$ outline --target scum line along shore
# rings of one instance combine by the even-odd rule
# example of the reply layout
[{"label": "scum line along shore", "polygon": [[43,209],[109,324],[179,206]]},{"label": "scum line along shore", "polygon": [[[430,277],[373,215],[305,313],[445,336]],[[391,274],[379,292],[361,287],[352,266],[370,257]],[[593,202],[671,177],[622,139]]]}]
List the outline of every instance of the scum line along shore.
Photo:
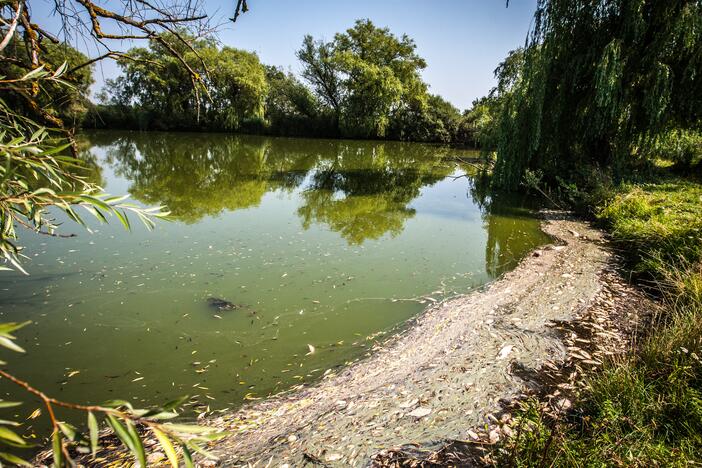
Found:
[{"label": "scum line along shore", "polygon": [[[524,376],[569,359],[569,345],[554,325],[577,321],[601,298],[607,275],[612,269],[612,253],[608,250],[601,231],[559,212],[544,212],[543,230],[554,238],[555,243],[532,253],[513,270],[479,292],[451,299],[430,307],[404,331],[377,348],[370,357],[325,378],[314,386],[281,395],[244,408],[230,415],[213,418],[209,422],[233,433],[214,447],[222,466],[301,466],[307,463],[341,466],[367,466],[378,451],[410,443],[429,448],[449,439],[469,439],[476,436],[471,428],[484,426],[491,413],[500,411],[501,403],[519,397],[531,383]],[[580,358],[596,367],[600,362],[586,352]]]},{"label": "scum line along shore", "polygon": [[[200,459],[198,466],[351,466],[397,466],[409,447],[444,448],[446,441],[487,439],[500,438],[494,415],[529,391],[560,405],[571,405],[564,395],[577,386],[578,372],[598,367],[605,355],[624,351],[641,315],[636,309],[645,309],[650,305],[614,271],[617,263],[601,231],[562,212],[543,212],[542,229],[554,238],[553,244],[534,251],[512,271],[477,292],[432,305],[400,333],[375,348],[370,356],[335,373],[328,373],[317,385],[299,388],[203,422],[232,433],[209,448],[220,458],[218,462]],[[129,453],[99,453],[100,465],[86,459],[78,460],[88,466],[126,466]],[[155,467],[167,462],[156,446],[149,460]],[[587,329],[587,340],[577,333],[574,329]],[[147,449],[157,441],[145,441]],[[553,375],[566,372],[566,379]]]}]

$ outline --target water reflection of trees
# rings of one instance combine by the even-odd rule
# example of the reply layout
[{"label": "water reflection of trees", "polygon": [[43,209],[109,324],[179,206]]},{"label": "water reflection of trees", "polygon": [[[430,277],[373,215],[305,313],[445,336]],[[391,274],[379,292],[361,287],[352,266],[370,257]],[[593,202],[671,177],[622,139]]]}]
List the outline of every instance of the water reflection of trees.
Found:
[{"label": "water reflection of trees", "polygon": [[267,192],[278,189],[291,190],[300,185],[310,167],[314,165],[316,156],[313,152],[280,151],[267,139],[240,138],[224,135],[210,135],[196,134],[180,135],[151,133],[147,134],[129,134],[115,139],[113,135],[107,147],[107,161],[116,167],[116,174],[132,182],[129,190],[133,197],[146,204],[162,204],[168,206],[174,218],[189,223],[198,222],[203,216],[215,216],[225,210],[231,211],[257,206]]},{"label": "water reflection of trees", "polygon": [[408,205],[419,195],[421,188],[441,180],[453,170],[452,165],[443,163],[426,146],[387,142],[353,142],[321,140],[275,139],[226,135],[172,134],[99,134],[91,135],[91,142],[97,146],[106,146],[108,163],[114,166],[117,174],[131,182],[130,191],[133,197],[147,204],[162,204],[168,206],[175,218],[190,223],[198,221],[201,217],[258,205],[265,194],[271,191],[302,189],[298,213],[305,229],[314,224],[324,224],[344,237],[349,243],[356,244],[388,234],[397,235],[415,212]]},{"label": "water reflection of trees", "polygon": [[91,150],[91,143],[84,138],[77,138],[77,153],[76,157],[82,162],[74,168],[75,174],[83,179],[87,182],[95,184],[101,187],[104,186],[104,181],[102,171],[102,167],[95,155]]},{"label": "water reflection of trees", "polygon": [[522,195],[494,192],[489,186],[489,177],[485,174],[476,174],[470,181],[470,189],[468,194],[480,208],[483,222],[487,235],[487,240],[485,249],[485,265],[486,271],[491,277],[495,278],[512,269],[535,246],[535,240],[546,242],[547,236],[534,227],[533,209],[536,201]]},{"label": "water reflection of trees", "polygon": [[306,229],[313,223],[323,223],[339,233],[351,244],[360,244],[367,239],[377,239],[385,234],[398,235],[403,229],[405,222],[414,216],[415,211],[408,206],[420,193],[421,188],[438,182],[451,173],[454,168],[428,153],[428,147],[394,143],[356,143],[340,143],[335,153],[322,160],[314,172],[309,187],[302,195],[303,203],[298,212]]},{"label": "water reflection of trees", "polygon": [[130,193],[144,204],[166,204],[176,218],[188,223],[195,223],[204,216],[214,216],[222,212],[257,206],[267,192],[300,190],[300,204],[297,213],[305,230],[314,225],[324,225],[337,232],[351,244],[360,244],[367,240],[401,233],[407,221],[416,214],[411,205],[422,189],[443,179],[458,168],[471,174],[469,197],[480,207],[487,236],[485,257],[487,273],[494,277],[510,269],[533,245],[535,235],[529,209],[523,208],[524,200],[493,193],[486,178],[474,173],[474,166],[446,162],[438,148],[423,145],[389,142],[288,139],[205,134],[132,133],[119,134],[110,132],[90,134],[90,144],[106,148],[107,159],[118,175],[130,181]]}]

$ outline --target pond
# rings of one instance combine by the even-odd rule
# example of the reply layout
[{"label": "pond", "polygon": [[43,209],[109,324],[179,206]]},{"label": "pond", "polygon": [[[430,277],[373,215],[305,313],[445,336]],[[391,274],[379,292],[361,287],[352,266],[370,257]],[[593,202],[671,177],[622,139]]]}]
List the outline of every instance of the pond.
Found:
[{"label": "pond", "polygon": [[[4,272],[0,278],[0,320],[33,322],[17,334],[27,354],[1,353],[10,370],[50,394],[67,401],[98,402],[115,398],[132,398],[136,405],[157,404],[182,395],[192,395],[202,408],[227,409],[321,377],[326,370],[360,358],[376,343],[435,301],[478,288],[515,266],[528,251],[547,241],[525,199],[490,198],[467,158],[470,152],[409,143],[295,139],[203,134],[102,132],[85,134],[80,142],[94,178],[111,194],[127,193],[139,204],[168,206],[174,219],[149,232],[133,219],[133,232],[125,232],[115,218],[109,225],[91,225],[92,234],[66,222],[61,232],[78,234],[75,238],[59,239],[31,234],[23,238],[29,276]],[[234,310],[219,310],[210,303],[212,297],[235,303]],[[9,400],[24,397],[5,382],[0,388]],[[35,408],[26,406],[18,413],[25,417]]]}]

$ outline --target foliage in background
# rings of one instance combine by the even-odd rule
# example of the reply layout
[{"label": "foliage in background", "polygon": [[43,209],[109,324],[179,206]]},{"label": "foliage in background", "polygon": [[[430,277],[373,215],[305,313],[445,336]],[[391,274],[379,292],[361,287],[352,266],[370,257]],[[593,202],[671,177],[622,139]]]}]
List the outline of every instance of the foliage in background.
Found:
[{"label": "foliage in background", "polygon": [[345,92],[345,100],[343,104],[341,126],[345,134],[363,137],[384,137],[392,119],[396,114],[421,110],[426,104],[426,85],[421,79],[419,72],[426,67],[426,62],[415,53],[415,42],[404,34],[400,39],[395,36],[386,28],[378,28],[369,20],[360,20],[345,32],[336,34],[332,45],[333,61],[334,65],[342,77],[342,85]]},{"label": "foliage in background", "polygon": [[674,129],[660,135],[641,150],[650,158],[665,163],[671,163],[674,168],[684,172],[691,170],[699,174],[702,173],[702,131]]},{"label": "foliage in background", "polygon": [[[419,73],[427,64],[416,52],[414,41],[405,35],[397,37],[386,28],[379,28],[368,20],[358,20],[353,27],[326,42],[306,36],[297,56],[302,65],[301,79],[276,67],[261,65],[255,54],[226,47],[220,50],[212,39],[191,37],[181,33],[193,49],[180,45],[176,46],[181,58],[169,56],[160,43],[152,41],[148,48],[135,48],[119,61],[123,74],[115,80],[110,80],[101,96],[104,103],[91,109],[84,121],[86,127],[233,131],[298,136],[372,138],[462,144],[477,143],[474,133],[483,129],[463,124],[464,118],[454,106],[440,97],[430,94]],[[188,71],[179,63],[182,57],[194,71],[205,76],[201,90],[189,84]]]},{"label": "foliage in background", "polygon": [[463,142],[468,145],[480,149],[483,155],[487,156],[491,154],[496,150],[498,134],[497,129],[496,118],[499,114],[499,108],[500,102],[498,98],[489,96],[475,100],[470,110],[464,112],[463,117],[459,122],[458,134],[456,139]]},{"label": "foliage in background", "polygon": [[533,27],[512,92],[508,93],[501,113],[495,183],[499,187],[513,189],[519,185],[526,170],[543,170],[547,182],[553,183],[556,175],[573,180],[585,165],[611,169],[618,180],[632,161],[645,156],[643,149],[652,141],[670,131],[678,129],[700,130],[702,115],[702,25],[702,4],[697,0],[674,0],[662,2],[653,0],[539,0]]},{"label": "foliage in background", "polygon": [[265,114],[267,122],[266,132],[277,135],[294,136],[313,135],[319,137],[338,137],[338,116],[326,106],[321,103],[319,98],[303,83],[291,73],[287,73],[278,67],[266,66],[266,72],[269,89],[265,105]]},{"label": "foliage in background", "polygon": [[471,109],[465,111],[461,119],[458,123],[458,128],[454,140],[468,146],[480,148],[482,153],[488,160],[492,160],[500,142],[500,118],[506,102],[510,98],[521,75],[524,61],[524,50],[520,48],[509,52],[508,56],[502,61],[494,71],[494,75],[497,81],[496,85],[487,96],[474,100]]},{"label": "foliage in background", "polygon": [[416,54],[416,46],[413,40],[406,35],[397,38],[389,29],[376,27],[370,20],[359,20],[343,33],[337,33],[332,41],[326,42],[306,36],[297,55],[303,66],[302,76],[310,85],[315,95],[343,136],[366,138],[386,138],[416,141],[453,142],[457,133],[458,123],[461,117],[458,110],[440,97],[429,94],[419,72],[427,66],[425,60]]},{"label": "foliage in background", "polygon": [[[182,31],[178,34],[187,41],[188,45],[179,45],[180,58],[170,56],[160,42],[151,41],[148,48],[134,48],[129,50],[129,57],[118,60],[123,74],[116,79],[107,81],[106,88],[111,91],[107,103],[118,109],[128,109],[140,116],[138,128],[159,130],[180,129],[202,129],[239,130],[246,121],[263,120],[265,98],[268,91],[265,69],[254,54],[229,47],[219,48],[213,39],[193,37]],[[202,78],[202,88],[192,86],[188,70],[181,65],[181,58]],[[99,115],[88,118],[100,119]]]}]

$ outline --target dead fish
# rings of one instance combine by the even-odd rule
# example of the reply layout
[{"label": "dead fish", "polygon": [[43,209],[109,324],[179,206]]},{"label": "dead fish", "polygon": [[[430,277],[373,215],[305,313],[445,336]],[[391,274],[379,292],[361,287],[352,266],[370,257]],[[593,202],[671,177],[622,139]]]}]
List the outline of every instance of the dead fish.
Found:
[{"label": "dead fish", "polygon": [[241,306],[220,298],[211,297],[206,300],[210,306],[220,311],[233,310],[241,307]]}]

